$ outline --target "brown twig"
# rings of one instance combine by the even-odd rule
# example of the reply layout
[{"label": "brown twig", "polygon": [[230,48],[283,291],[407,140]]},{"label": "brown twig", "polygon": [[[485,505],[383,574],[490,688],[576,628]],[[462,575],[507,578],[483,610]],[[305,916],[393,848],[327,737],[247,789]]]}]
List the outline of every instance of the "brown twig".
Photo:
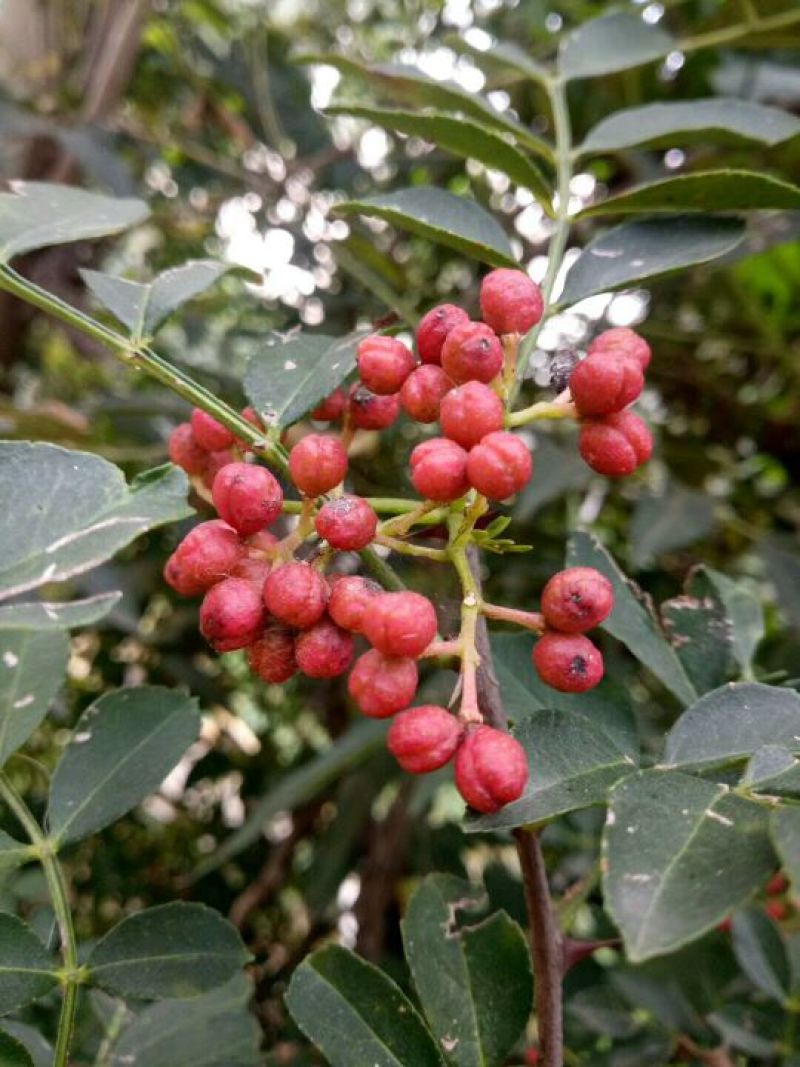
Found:
[{"label": "brown twig", "polygon": [[705,1049],[695,1043],[692,1039],[685,1035],[681,1035],[678,1039],[676,1050],[676,1054],[687,1055],[710,1067],[736,1067],[726,1048],[722,1046],[712,1049]]}]

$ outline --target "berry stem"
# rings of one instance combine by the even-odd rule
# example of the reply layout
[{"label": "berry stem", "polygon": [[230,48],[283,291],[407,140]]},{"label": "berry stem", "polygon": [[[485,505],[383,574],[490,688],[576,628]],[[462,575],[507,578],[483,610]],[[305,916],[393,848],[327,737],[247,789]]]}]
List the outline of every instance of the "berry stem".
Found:
[{"label": "berry stem", "polygon": [[427,500],[420,503],[405,513],[389,519],[382,524],[379,530],[379,534],[394,537],[401,536],[407,533],[413,525],[417,524],[433,511],[438,510],[441,516],[441,510],[436,502]]},{"label": "berry stem", "polygon": [[506,426],[515,427],[526,425],[536,421],[545,420],[557,420],[577,417],[575,406],[571,402],[547,401],[540,401],[528,407],[509,414],[506,418]]},{"label": "berry stem", "polygon": [[487,617],[495,620],[508,622],[533,631],[537,633],[543,633],[545,626],[544,618],[540,613],[530,612],[494,604],[483,601],[480,606],[483,614]]},{"label": "berry stem", "polygon": [[442,657],[461,656],[461,639],[453,639],[451,640],[435,640],[422,652],[418,658],[433,658]]},{"label": "berry stem", "polygon": [[453,515],[450,524],[450,541],[447,552],[459,577],[462,589],[460,641],[461,651],[461,704],[459,717],[463,723],[479,723],[483,721],[478,699],[478,670],[482,660],[477,648],[477,629],[481,608],[480,589],[468,557],[475,522],[486,506],[485,498],[478,496],[463,516]]},{"label": "berry stem", "polygon": [[382,533],[378,533],[375,538],[375,542],[384,546],[399,554],[429,559],[438,562],[448,562],[450,557],[447,551],[443,549],[436,549],[418,545],[404,540],[388,536]]}]

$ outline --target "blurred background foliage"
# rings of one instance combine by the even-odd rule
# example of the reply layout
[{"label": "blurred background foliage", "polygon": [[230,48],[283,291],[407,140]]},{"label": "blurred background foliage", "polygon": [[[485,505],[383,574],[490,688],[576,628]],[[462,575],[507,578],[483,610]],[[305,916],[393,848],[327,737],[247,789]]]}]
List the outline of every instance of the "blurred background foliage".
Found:
[{"label": "blurred background foliage", "polygon": [[[408,321],[442,297],[476,307],[478,265],[381,223],[336,217],[337,201],[396,186],[430,184],[473,195],[502,221],[524,266],[541,279],[551,225],[529,193],[476,162],[456,160],[415,136],[399,137],[361,120],[321,114],[335,100],[375,103],[377,86],[296,57],[336,52],[362,62],[402,62],[484,94],[536,131],[549,132],[541,90],[493,62],[492,39],[513,41],[533,57],[550,55],[561,32],[614,6],[667,26],[679,40],[740,19],[750,5],[720,0],[618,4],[579,0],[65,0],[6,0],[0,7],[0,177],[71,182],[149,198],[153,219],[119,242],[38,251],[19,265],[22,271],[71,302],[92,306],[77,271],[90,265],[142,279],[191,257],[223,256],[261,275],[260,282],[234,271],[162,330],[156,347],[236,402],[244,360],[276,331],[315,327],[335,336],[396,311]],[[257,957],[256,1007],[270,1064],[314,1062],[280,1000],[290,973],[310,948],[333,932],[403,980],[397,921],[413,878],[432,869],[485,878],[492,900],[523,916],[511,845],[496,837],[465,839],[458,827],[462,806],[445,780],[399,778],[373,729],[351,761],[325,765],[330,740],[344,735],[351,719],[342,682],[266,688],[249,676],[239,655],[210,656],[197,632],[195,606],[175,600],[160,571],[182,530],[154,532],[76,586],[80,594],[122,588],[125,598],[100,627],[74,637],[68,688],[28,751],[48,767],[80,710],[108,687],[145,682],[189,686],[207,712],[203,738],[146,807],[78,847],[72,856],[79,933],[91,939],[131,908],[184,896],[204,900],[235,918]],[[562,564],[566,534],[591,522],[624,566],[658,602],[679,594],[689,569],[701,560],[746,584],[768,603],[768,633],[760,658],[764,679],[800,675],[800,495],[800,247],[781,218],[764,226],[764,251],[750,258],[689,271],[645,289],[591,298],[549,323],[533,365],[538,385],[546,385],[551,354],[578,349],[604,324],[637,326],[656,352],[642,406],[658,435],[657,460],[621,488],[595,478],[575,459],[568,432],[539,434],[536,478],[515,506],[515,537],[536,551],[489,561],[490,599],[532,607],[543,581]],[[99,452],[132,474],[165,460],[167,431],[185,414],[180,400],[117,366],[97,345],[0,293],[0,433]],[[570,101],[577,140],[602,117],[624,106],[725,93],[800,111],[799,27],[709,51],[675,50],[660,64],[571,84]],[[595,159],[572,180],[575,203],[590,203],[602,190],[724,161],[776,173],[800,175],[800,138],[769,148],[746,146],[639,149]],[[584,878],[573,909],[575,930],[602,936],[606,923],[593,896],[601,814],[589,811],[557,821],[544,834],[557,893]],[[570,975],[572,1040],[592,1048],[645,1048],[647,1029],[583,995],[598,964],[586,962]],[[408,484],[404,466],[411,431],[403,422],[379,440],[367,436],[354,465],[358,489]],[[612,643],[606,652],[630,691],[645,742],[675,718],[673,699]],[[7,875],[1,891],[45,929],[44,892],[37,875]],[[40,765],[20,759],[15,772],[33,795],[44,788]],[[407,576],[446,603],[455,591],[409,566]],[[721,987],[729,952],[712,938],[703,958],[720,963],[709,986]],[[708,1031],[695,1002],[682,1028],[701,1038]],[[453,680],[433,675],[428,685],[445,696]],[[576,249],[589,233],[588,221],[572,231]],[[758,0],[761,12],[784,10],[787,4]]]}]

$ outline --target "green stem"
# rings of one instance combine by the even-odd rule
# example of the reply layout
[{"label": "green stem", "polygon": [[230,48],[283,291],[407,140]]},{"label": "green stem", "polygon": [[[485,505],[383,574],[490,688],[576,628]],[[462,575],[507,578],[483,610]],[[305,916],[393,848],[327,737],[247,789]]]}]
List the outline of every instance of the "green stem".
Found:
[{"label": "green stem", "polygon": [[25,831],[43,868],[59,931],[64,968],[62,979],[64,990],[53,1061],[53,1067],[67,1067],[77,1007],[78,989],[80,982],[77,941],[68,900],[68,893],[63,871],[51,843],[43,833],[25,802],[5,775],[0,772],[0,794]]},{"label": "green stem", "polygon": [[784,29],[800,22],[800,10],[782,12],[769,16],[752,18],[724,27],[678,41],[675,49],[684,52],[695,51],[706,48],[711,48],[733,43],[738,40],[759,33]]},{"label": "green stem", "polygon": [[509,414],[506,418],[506,426],[513,427],[526,425],[536,421],[545,420],[557,420],[577,417],[573,403],[564,403],[544,401],[535,403],[528,407]]},{"label": "green stem", "polygon": [[448,562],[450,558],[446,550],[427,547],[379,533],[375,539],[376,543],[380,544],[399,554],[428,559],[438,562]]}]

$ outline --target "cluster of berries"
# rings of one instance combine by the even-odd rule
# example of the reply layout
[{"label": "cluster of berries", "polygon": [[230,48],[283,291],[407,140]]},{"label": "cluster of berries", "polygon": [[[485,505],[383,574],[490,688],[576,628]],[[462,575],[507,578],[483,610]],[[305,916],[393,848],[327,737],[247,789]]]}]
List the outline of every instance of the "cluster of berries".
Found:
[{"label": "cluster of berries", "polygon": [[[348,471],[347,443],[356,429],[379,430],[392,424],[401,408],[418,423],[440,423],[441,434],[414,447],[410,459],[411,480],[428,507],[451,504],[471,493],[498,502],[520,491],[531,478],[534,461],[521,438],[506,430],[505,390],[513,371],[519,337],[539,322],[543,310],[540,289],[521,271],[495,270],[482,281],[480,299],[483,321],[472,321],[462,309],[448,304],[434,308],[420,322],[416,339],[419,358],[397,338],[375,334],[360,342],[357,354],[359,380],[346,392],[339,388],[311,413],[316,421],[344,423],[343,434],[307,432],[288,453],[288,476],[304,499],[299,527],[280,540],[269,530],[285,509],[281,484],[265,467],[248,461],[246,445],[208,413],[198,410],[169,437],[169,457],[206,488],[219,517],[194,527],[166,563],[165,580],[183,596],[203,595],[199,629],[217,652],[245,649],[252,672],[269,683],[282,684],[299,671],[312,678],[334,678],[350,669],[349,693],[365,716],[393,719],[387,743],[403,769],[419,774],[436,770],[454,758],[455,782],[467,802],[479,812],[492,812],[522,795],[528,776],[526,753],[512,737],[481,722],[479,708],[463,708],[460,717],[437,705],[412,706],[417,691],[419,658],[436,654],[437,617],[432,602],[417,592],[386,592],[363,576],[324,573],[335,552],[361,551],[380,534],[378,516],[368,500],[343,490]],[[649,432],[636,416],[623,410],[640,392],[650,349],[632,330],[609,330],[594,342],[586,359],[573,370],[569,384],[573,412],[581,421],[581,452],[593,468],[609,474],[630,473],[650,452]],[[543,590],[541,613],[510,612],[540,636],[532,658],[543,682],[561,691],[581,692],[599,683],[604,670],[601,654],[584,633],[605,619],[614,605],[611,582],[591,568],[572,568],[555,575]],[[330,549],[302,559],[303,542],[315,536]],[[242,415],[262,430],[258,414],[247,408]],[[371,647],[355,658],[357,639],[365,639]]]}]

